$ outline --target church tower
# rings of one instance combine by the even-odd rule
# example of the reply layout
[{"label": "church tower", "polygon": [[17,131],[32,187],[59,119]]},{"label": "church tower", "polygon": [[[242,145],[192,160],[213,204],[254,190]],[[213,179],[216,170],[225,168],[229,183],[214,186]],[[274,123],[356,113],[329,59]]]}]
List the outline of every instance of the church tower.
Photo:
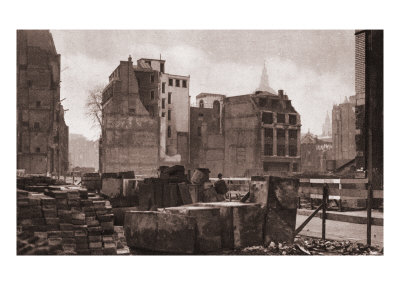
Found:
[{"label": "church tower", "polygon": [[322,136],[332,136],[332,126],[329,115],[328,111],[327,111],[325,120],[322,131]]},{"label": "church tower", "polygon": [[276,95],[277,93],[269,86],[269,82],[266,65],[266,63],[264,60],[264,64],[263,69],[259,86],[257,90],[255,91],[265,91]]}]

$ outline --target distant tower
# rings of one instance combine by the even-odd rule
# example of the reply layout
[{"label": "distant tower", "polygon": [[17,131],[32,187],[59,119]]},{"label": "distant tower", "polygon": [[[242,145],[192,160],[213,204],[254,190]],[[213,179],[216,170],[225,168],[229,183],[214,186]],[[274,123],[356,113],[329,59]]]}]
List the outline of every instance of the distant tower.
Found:
[{"label": "distant tower", "polygon": [[322,131],[322,136],[332,136],[332,126],[329,115],[328,111],[327,111],[325,120]]},{"label": "distant tower", "polygon": [[263,69],[259,86],[257,90],[255,91],[266,91],[270,93],[277,94],[269,85],[269,81],[266,67],[266,63],[264,60],[264,64]]}]

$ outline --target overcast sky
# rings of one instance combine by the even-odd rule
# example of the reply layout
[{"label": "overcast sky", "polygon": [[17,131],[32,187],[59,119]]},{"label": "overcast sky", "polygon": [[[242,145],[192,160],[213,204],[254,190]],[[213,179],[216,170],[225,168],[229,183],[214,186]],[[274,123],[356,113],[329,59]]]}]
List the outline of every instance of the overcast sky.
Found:
[{"label": "overcast sky", "polygon": [[283,89],[301,116],[303,133],[309,130],[315,134],[320,134],[327,110],[331,116],[332,105],[343,101],[344,97],[354,95],[354,31],[169,31],[74,31],[52,30],[55,46],[61,57],[61,98],[67,98],[63,103],[67,110],[65,118],[71,133],[80,133],[91,139],[98,138],[99,129],[93,127],[90,120],[85,116],[85,103],[88,91],[98,84],[107,84],[110,73],[118,66],[120,60],[126,60],[130,54],[135,62],[138,58],[161,58],[166,60],[166,73],[182,75],[190,75],[190,94],[193,101],[200,92],[221,93],[230,96],[251,93],[258,87],[264,62],[266,60],[270,85],[274,90]]}]

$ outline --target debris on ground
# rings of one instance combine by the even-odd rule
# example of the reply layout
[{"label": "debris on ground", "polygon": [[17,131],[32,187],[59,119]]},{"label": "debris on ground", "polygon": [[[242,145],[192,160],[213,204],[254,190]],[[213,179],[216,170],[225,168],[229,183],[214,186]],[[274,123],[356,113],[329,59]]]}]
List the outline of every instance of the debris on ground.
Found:
[{"label": "debris on ground", "polygon": [[383,255],[383,248],[375,246],[370,246],[360,243],[348,241],[324,240],[316,238],[306,237],[296,237],[293,245],[285,243],[276,243],[272,241],[269,245],[263,246],[253,246],[235,250],[225,251],[221,254],[230,255]]}]

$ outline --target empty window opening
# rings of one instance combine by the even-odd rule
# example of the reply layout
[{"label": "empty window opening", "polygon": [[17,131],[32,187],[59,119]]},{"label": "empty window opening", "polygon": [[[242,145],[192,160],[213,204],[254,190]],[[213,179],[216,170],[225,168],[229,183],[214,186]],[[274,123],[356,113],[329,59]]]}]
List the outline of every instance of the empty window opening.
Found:
[{"label": "empty window opening", "polygon": [[289,117],[289,124],[292,125],[296,125],[297,123],[297,116],[295,115],[290,114]]},{"label": "empty window opening", "polygon": [[178,79],[176,79],[175,87],[176,85],[176,87],[180,87],[180,80]]},{"label": "empty window opening", "polygon": [[272,143],[268,143],[264,145],[264,155],[267,156],[272,156],[273,154],[273,145]]},{"label": "empty window opening", "polygon": [[285,138],[285,130],[283,129],[277,129],[277,138],[280,139]]},{"label": "empty window opening", "polygon": [[171,128],[172,127],[168,126],[168,138],[171,138]]},{"label": "empty window opening", "polygon": [[171,120],[171,110],[168,110],[168,120]]},{"label": "empty window opening", "polygon": [[163,73],[164,73],[164,63],[160,63],[160,72]]},{"label": "empty window opening", "polygon": [[154,83],[155,79],[153,74],[152,73],[150,77],[151,83]]},{"label": "empty window opening", "polygon": [[165,109],[165,98],[162,98],[162,109]]},{"label": "empty window opening", "polygon": [[199,105],[200,108],[204,108],[204,101],[202,100],[200,100]]},{"label": "empty window opening", "polygon": [[289,156],[297,156],[297,145],[289,145]]},{"label": "empty window opening", "polygon": [[280,156],[284,156],[286,155],[285,150],[285,145],[279,145],[278,143],[277,148],[277,155]]},{"label": "empty window opening", "polygon": [[277,116],[277,123],[285,123],[285,114],[278,113]]},{"label": "empty window opening", "polygon": [[36,101],[36,107],[40,107],[41,106],[41,102],[40,101]]},{"label": "empty window opening", "polygon": [[40,153],[40,147],[36,147],[35,151],[36,149],[36,153]]},{"label": "empty window opening", "polygon": [[197,129],[197,133],[199,137],[200,136],[202,135],[201,132],[201,127],[200,125]]},{"label": "empty window opening", "polygon": [[182,87],[185,88],[187,87],[187,81],[186,80],[182,80]]},{"label": "empty window opening", "polygon": [[173,86],[173,79],[169,79],[169,86]]},{"label": "empty window opening", "polygon": [[268,138],[271,139],[273,138],[273,128],[265,128],[264,131],[264,137],[268,139]]},{"label": "empty window opening", "polygon": [[162,93],[165,93],[165,84],[167,83],[163,82],[162,85]]},{"label": "empty window opening", "polygon": [[150,95],[151,100],[154,100],[154,91],[152,91],[151,90]]},{"label": "empty window opening", "polygon": [[263,112],[262,115],[262,122],[266,124],[273,124],[273,113],[269,112]]},{"label": "empty window opening", "polygon": [[171,104],[172,100],[172,93],[168,93],[168,104]]},{"label": "empty window opening", "polygon": [[289,130],[289,139],[297,139],[297,130]]}]

